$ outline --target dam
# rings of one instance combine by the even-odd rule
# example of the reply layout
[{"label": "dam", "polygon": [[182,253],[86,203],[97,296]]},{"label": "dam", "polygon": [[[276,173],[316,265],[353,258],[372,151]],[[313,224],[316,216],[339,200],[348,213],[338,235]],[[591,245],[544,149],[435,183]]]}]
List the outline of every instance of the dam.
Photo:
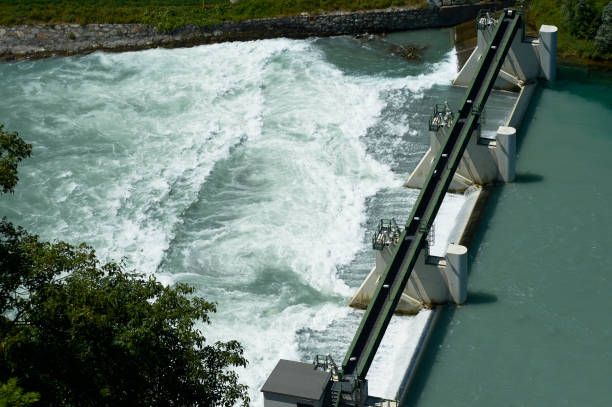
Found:
[{"label": "dam", "polygon": [[[265,407],[298,406],[396,406],[406,395],[428,337],[435,324],[437,312],[433,312],[425,325],[394,399],[383,399],[369,394],[367,375],[393,314],[397,312],[416,313],[421,308],[435,308],[446,303],[464,304],[467,298],[467,247],[461,244],[466,238],[448,245],[444,258],[429,255],[432,227],[448,190],[465,191],[472,187],[515,181],[516,127],[521,121],[539,78],[551,81],[556,76],[556,26],[541,26],[538,39],[527,37],[521,13],[507,8],[498,17],[484,12],[477,18],[478,31],[478,45],[455,80],[454,85],[468,87],[456,112],[446,103],[436,105],[428,123],[431,136],[431,146],[404,186],[421,189],[404,229],[400,228],[394,219],[382,220],[372,239],[372,245],[376,252],[376,265],[353,298],[350,305],[367,308],[340,367],[329,355],[317,356],[312,364],[280,360],[262,388]],[[500,126],[493,137],[483,137],[481,117],[493,88],[516,89],[518,96],[505,126]],[[473,222],[478,213],[470,215]]]},{"label": "dam", "polygon": [[[393,33],[367,42],[350,37],[298,40],[280,39],[179,49],[110,54],[101,52],[83,56],[0,64],[3,93],[0,105],[5,127],[15,129],[34,145],[34,156],[24,163],[16,193],[0,202],[0,212],[48,241],[59,237],[73,243],[90,242],[102,260],[125,258],[129,266],[171,284],[182,281],[195,287],[199,295],[219,303],[207,341],[236,339],[244,345],[249,366],[239,372],[240,380],[249,386],[252,405],[262,405],[264,396],[259,391],[279,359],[312,362],[314,355],[329,353],[341,363],[363,313],[346,305],[359,290],[374,265],[371,237],[382,219],[395,218],[402,227],[419,190],[402,187],[432,145],[428,124],[434,105],[447,103],[456,112],[466,88],[450,85],[459,72],[451,29]],[[435,322],[434,334],[439,334],[446,315],[426,306],[414,317],[393,317],[368,373],[368,393],[394,400],[427,322]],[[435,238],[429,247],[432,260],[446,257],[447,241],[468,247],[470,216],[488,192],[474,185],[459,193],[447,193],[435,222]],[[481,135],[486,139],[495,138],[498,126],[507,126],[520,93],[494,90],[489,97]],[[387,52],[386,43],[429,45],[420,63],[406,61]],[[474,315],[474,306],[460,308],[460,313]],[[458,220],[447,226],[447,215]],[[469,294],[468,304],[477,301]]]}]

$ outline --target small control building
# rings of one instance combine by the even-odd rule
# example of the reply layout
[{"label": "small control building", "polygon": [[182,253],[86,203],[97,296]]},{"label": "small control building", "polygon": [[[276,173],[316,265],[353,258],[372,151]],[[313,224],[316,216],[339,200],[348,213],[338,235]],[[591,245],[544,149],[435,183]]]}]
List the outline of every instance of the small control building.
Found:
[{"label": "small control building", "polygon": [[264,395],[264,407],[322,407],[324,403],[328,388],[331,384],[331,373],[326,371],[316,370],[314,364],[303,363],[281,359],[276,366],[268,378],[261,390]]}]

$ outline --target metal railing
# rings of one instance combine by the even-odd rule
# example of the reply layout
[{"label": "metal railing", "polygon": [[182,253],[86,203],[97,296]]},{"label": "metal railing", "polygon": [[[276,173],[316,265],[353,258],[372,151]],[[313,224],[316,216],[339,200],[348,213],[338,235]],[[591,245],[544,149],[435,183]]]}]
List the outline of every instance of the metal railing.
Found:
[{"label": "metal railing", "polygon": [[450,108],[447,101],[443,104],[437,104],[434,106],[434,110],[429,120],[429,131],[437,131],[441,128],[446,127],[450,127],[454,118],[454,114]]},{"label": "metal railing", "polygon": [[337,380],[338,372],[338,368],[336,364],[330,354],[325,355],[315,355],[315,360],[314,358],[313,364],[316,370],[320,370],[330,372]]},{"label": "metal railing", "polygon": [[378,250],[382,250],[385,246],[389,246],[392,244],[397,244],[401,233],[400,229],[396,222],[397,221],[393,218],[389,219],[381,219],[376,230],[372,236],[372,245],[373,249]]},{"label": "metal railing", "polygon": [[480,9],[478,14],[476,22],[477,22],[477,29],[480,30],[491,29],[495,27],[497,21],[494,15],[490,10],[484,10]]}]

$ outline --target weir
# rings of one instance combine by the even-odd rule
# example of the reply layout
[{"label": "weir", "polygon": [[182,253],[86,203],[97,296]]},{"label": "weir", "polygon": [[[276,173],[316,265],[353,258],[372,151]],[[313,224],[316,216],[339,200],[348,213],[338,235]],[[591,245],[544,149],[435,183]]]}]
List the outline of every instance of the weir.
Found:
[{"label": "weir", "polygon": [[[535,64],[521,62],[525,48],[524,26],[521,14],[514,10],[506,10],[496,19],[484,14],[479,20],[479,45],[463,68],[455,82],[465,80],[466,75],[473,74],[462,102],[456,115],[447,105],[437,106],[429,123],[430,129],[436,136],[430,149],[409,180],[410,186],[421,187],[421,192],[402,231],[394,222],[382,222],[373,240],[373,246],[377,251],[377,267],[385,266],[378,276],[373,275],[369,285],[376,284],[375,289],[368,295],[367,308],[340,368],[336,365],[330,356],[318,357],[310,364],[281,360],[262,388],[265,407],[306,406],[390,406],[399,404],[394,400],[384,400],[369,396],[366,376],[392,317],[401,301],[407,301],[407,285],[416,266],[427,246],[427,240],[445,195],[451,186],[479,182],[484,183],[482,179],[468,179],[470,166],[482,167],[482,163],[466,152],[479,128],[481,115],[492,89],[504,81],[521,87],[539,75],[551,79],[554,75],[554,35],[544,47],[548,46],[549,57],[536,54],[536,71],[524,73]],[[431,285],[445,286],[449,293],[445,300],[440,294],[431,303],[451,302],[464,303],[467,292],[467,248],[457,245],[450,245],[444,266],[450,271],[436,284],[420,282],[425,292],[432,290]],[[514,128],[500,127],[495,145],[502,153],[496,158],[497,178],[503,181],[512,181],[514,177]],[[459,169],[467,169],[468,177],[457,173]],[[533,51],[533,44],[528,44],[529,50]],[[501,74],[502,68],[511,63]],[[422,174],[418,180],[414,174]]]}]

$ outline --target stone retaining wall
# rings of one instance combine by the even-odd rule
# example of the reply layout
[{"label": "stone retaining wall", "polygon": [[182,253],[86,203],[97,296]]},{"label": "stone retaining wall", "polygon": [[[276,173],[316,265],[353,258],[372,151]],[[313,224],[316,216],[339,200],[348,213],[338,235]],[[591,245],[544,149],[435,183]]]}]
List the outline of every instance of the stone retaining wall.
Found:
[{"label": "stone retaining wall", "polygon": [[89,24],[81,26],[76,24],[54,25],[0,26],[0,59],[39,58],[57,55],[83,54],[98,50],[113,51],[137,50],[158,47],[177,47],[227,41],[249,40],[280,37],[303,38],[314,36],[329,36],[349,34],[390,32],[414,29],[445,27],[452,26],[475,18],[479,9],[499,9],[507,6],[514,2],[508,0],[494,3],[425,8],[393,9],[328,14],[311,16],[304,14],[300,16],[227,22],[206,28],[188,26],[171,33],[158,32],[152,27],[140,24]]}]

